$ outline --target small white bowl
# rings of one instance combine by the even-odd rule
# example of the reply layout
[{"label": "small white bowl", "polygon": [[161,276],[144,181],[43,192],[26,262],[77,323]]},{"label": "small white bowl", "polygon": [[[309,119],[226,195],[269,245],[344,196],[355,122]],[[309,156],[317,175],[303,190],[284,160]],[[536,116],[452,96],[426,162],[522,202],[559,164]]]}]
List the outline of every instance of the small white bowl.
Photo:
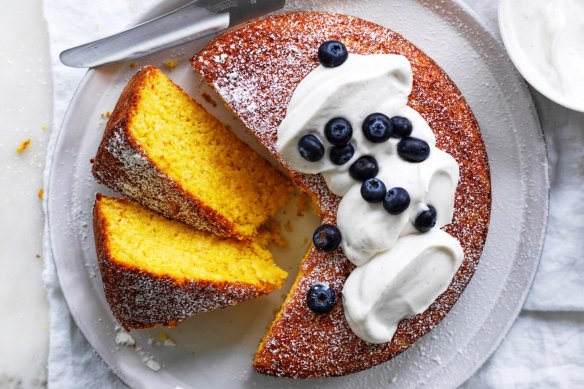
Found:
[{"label": "small white bowl", "polygon": [[498,21],[501,34],[504,45],[513,63],[521,74],[535,89],[548,98],[558,104],[575,111],[584,112],[584,101],[566,95],[558,88],[553,88],[549,83],[544,81],[544,76],[540,70],[534,65],[532,60],[527,56],[516,38],[512,27],[522,22],[521,18],[513,18],[510,11],[511,3],[517,0],[500,0],[498,11]]}]

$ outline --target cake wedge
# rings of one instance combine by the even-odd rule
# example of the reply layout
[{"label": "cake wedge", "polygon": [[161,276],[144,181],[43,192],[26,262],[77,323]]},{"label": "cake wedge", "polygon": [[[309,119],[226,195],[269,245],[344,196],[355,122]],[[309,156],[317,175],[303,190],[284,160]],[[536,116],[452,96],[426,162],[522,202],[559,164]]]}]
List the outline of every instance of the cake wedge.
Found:
[{"label": "cake wedge", "polygon": [[207,112],[159,69],[153,66],[146,66],[138,71],[124,89],[107,124],[104,135],[93,164],[92,172],[98,182],[160,214],[217,235],[248,239],[257,234],[258,230],[286,201],[290,192],[289,180],[234,135],[217,119]]},{"label": "cake wedge", "polygon": [[97,255],[106,297],[115,317],[126,330],[151,327],[156,325],[175,326],[193,314],[229,306],[273,291],[281,286],[287,274],[274,263],[271,253],[255,240],[243,241],[232,238],[224,238],[163,217],[130,200],[108,197],[98,193],[94,207],[94,232]]}]

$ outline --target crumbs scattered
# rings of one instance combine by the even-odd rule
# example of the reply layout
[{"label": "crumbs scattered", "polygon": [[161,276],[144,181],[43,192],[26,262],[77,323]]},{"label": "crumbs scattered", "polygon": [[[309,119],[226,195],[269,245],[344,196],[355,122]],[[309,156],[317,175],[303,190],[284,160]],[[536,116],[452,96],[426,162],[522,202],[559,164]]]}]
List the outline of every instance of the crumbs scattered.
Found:
[{"label": "crumbs scattered", "polygon": [[100,115],[102,119],[110,118],[112,114],[111,110],[106,112],[102,112]]},{"label": "crumbs scattered", "polygon": [[273,244],[281,248],[285,248],[289,246],[289,242],[281,236],[280,231],[280,223],[274,220],[270,220],[263,225],[262,224],[260,231],[258,231],[257,239],[260,244],[265,247],[269,244]]},{"label": "crumbs scattered", "polygon": [[169,335],[162,331],[160,331],[157,335],[156,337],[150,337],[148,340],[149,345],[166,346],[176,346],[176,343]]},{"label": "crumbs scattered", "polygon": [[25,139],[27,140],[22,141],[15,151],[18,153],[22,153],[29,148],[29,147],[31,143],[31,139],[29,138]]},{"label": "crumbs scattered", "polygon": [[174,69],[178,64],[178,61],[173,59],[169,59],[169,60],[164,61],[164,65],[170,70]]},{"label": "crumbs scattered", "polygon": [[49,129],[49,125],[47,124],[45,124],[41,126],[41,131],[47,131]]},{"label": "crumbs scattered", "polygon": [[131,347],[135,346],[135,341],[133,337],[129,334],[125,332],[118,332],[115,337],[115,341],[118,346],[126,346]]},{"label": "crumbs scattered", "polygon": [[295,201],[296,199],[297,216],[301,217],[304,216],[304,212],[305,212],[309,209],[310,205],[307,196],[303,195],[297,195]]},{"label": "crumbs scattered", "polygon": [[138,65],[138,64],[135,60],[133,63],[132,61],[129,65],[129,66],[131,69],[135,69]]},{"label": "crumbs scattered", "polygon": [[153,371],[158,371],[161,369],[161,365],[153,359],[144,359],[143,357],[143,361],[146,365],[149,368]]},{"label": "crumbs scattered", "polygon": [[151,354],[145,351],[139,346],[137,346],[136,349],[140,355],[143,363],[150,369],[153,371],[159,371],[162,367],[154,358]]},{"label": "crumbs scattered", "polygon": [[44,196],[44,189],[42,188],[38,191],[37,195],[39,199],[39,200],[43,200]]},{"label": "crumbs scattered", "polygon": [[41,259],[42,258],[40,254],[36,254],[35,257],[37,259]]},{"label": "crumbs scattered", "polygon": [[289,233],[291,233],[293,230],[293,226],[291,222],[289,221],[287,221],[284,225],[284,229]]},{"label": "crumbs scattered", "polygon": [[203,92],[201,95],[204,100],[208,103],[214,107],[218,106],[217,105],[217,104],[208,93]]},{"label": "crumbs scattered", "polygon": [[[153,371],[159,371],[162,367],[154,358],[150,353],[144,350],[139,346],[131,335],[123,330],[120,325],[116,325],[114,329],[116,333],[115,342],[119,349],[120,346],[130,347],[134,348],[141,358],[143,363],[150,369]],[[166,339],[170,339],[168,336]]]}]

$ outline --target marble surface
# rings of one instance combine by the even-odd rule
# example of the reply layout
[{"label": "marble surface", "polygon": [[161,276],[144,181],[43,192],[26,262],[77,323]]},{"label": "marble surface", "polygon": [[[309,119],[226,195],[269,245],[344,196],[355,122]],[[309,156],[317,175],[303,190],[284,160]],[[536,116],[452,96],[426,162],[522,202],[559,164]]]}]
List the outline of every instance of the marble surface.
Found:
[{"label": "marble surface", "polygon": [[[43,386],[46,379],[46,363],[48,344],[48,328],[47,305],[41,277],[42,268],[41,247],[42,222],[43,218],[38,192],[42,187],[42,175],[46,145],[49,138],[52,106],[51,93],[51,80],[47,33],[41,10],[41,0],[31,0],[18,2],[2,2],[0,16],[0,111],[2,115],[0,122],[0,268],[0,358],[0,388],[23,388]],[[30,139],[30,146],[20,154],[16,150],[25,139]]]},{"label": "marble surface", "polygon": [[[4,2],[0,15],[0,108],[5,111],[0,125],[0,263],[4,269],[0,274],[0,369],[0,388],[44,387],[48,338],[47,309],[41,277],[42,266],[41,249],[42,214],[38,192],[41,188],[44,153],[50,130],[47,125],[51,122],[51,80],[47,33],[41,11],[41,0],[31,0],[22,2]],[[584,315],[581,303],[584,297],[567,294],[562,287],[562,282],[549,282],[549,277],[538,277],[525,309],[500,348],[478,373],[467,383],[466,387],[533,387],[534,378],[540,387],[572,387],[584,384],[584,362],[575,358],[575,351],[584,354]],[[571,228],[555,228],[547,237],[548,242],[564,242],[564,252],[551,251],[547,243],[540,272],[551,275],[567,262],[581,267],[580,253],[584,252],[584,241],[576,235],[584,230],[578,219],[565,221],[561,216],[571,209],[582,210],[582,182],[578,180],[584,170],[583,146],[584,142],[584,116],[557,106],[539,94],[534,93],[542,121],[552,164],[552,182],[550,223],[560,225],[566,221]],[[467,4],[477,11],[491,30],[498,31],[496,20],[496,2],[488,0],[466,0]],[[534,349],[539,343],[528,343],[529,339],[544,339],[550,346],[545,358],[533,358]],[[30,147],[20,154],[15,151],[24,139],[31,139]],[[578,282],[584,275],[574,271],[569,281]],[[561,165],[561,159],[576,155],[572,162]],[[509,364],[508,355],[516,355],[513,364]],[[572,351],[564,353],[552,352],[558,348]],[[562,381],[553,380],[560,375],[568,378]],[[525,341],[525,334],[534,335]]]}]

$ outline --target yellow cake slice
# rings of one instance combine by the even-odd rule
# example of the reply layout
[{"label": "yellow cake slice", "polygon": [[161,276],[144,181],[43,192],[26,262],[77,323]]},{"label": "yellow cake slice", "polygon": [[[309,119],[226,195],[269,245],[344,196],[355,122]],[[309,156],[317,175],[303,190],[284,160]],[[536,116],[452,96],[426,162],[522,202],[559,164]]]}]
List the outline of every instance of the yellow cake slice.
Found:
[{"label": "yellow cake slice", "polygon": [[97,255],[106,297],[116,318],[125,329],[147,328],[158,324],[173,326],[195,313],[221,308],[271,292],[281,286],[287,274],[274,263],[271,253],[256,240],[241,241],[233,238],[224,238],[163,217],[130,200],[114,198],[98,194],[94,207],[94,232]]},{"label": "yellow cake slice", "polygon": [[229,131],[223,124],[206,111],[156,67],[148,66],[139,70],[123,91],[107,125],[104,136],[94,160],[93,173],[99,182],[120,193],[169,218],[178,220],[200,229],[222,236],[228,236],[246,239],[257,234],[258,228],[264,223],[285,203],[290,191],[289,181],[266,161]]}]

